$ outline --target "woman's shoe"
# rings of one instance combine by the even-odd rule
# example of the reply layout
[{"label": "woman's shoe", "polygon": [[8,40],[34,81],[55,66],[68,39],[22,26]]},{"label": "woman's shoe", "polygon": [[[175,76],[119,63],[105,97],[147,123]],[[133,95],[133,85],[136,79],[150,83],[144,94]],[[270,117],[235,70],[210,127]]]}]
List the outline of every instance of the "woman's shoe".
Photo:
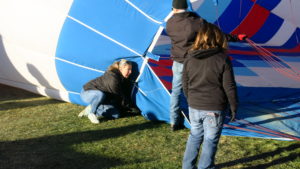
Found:
[{"label": "woman's shoe", "polygon": [[90,113],[91,109],[91,105],[87,105],[89,106],[85,107],[85,109],[81,111],[78,115],[79,118],[80,116],[80,118],[84,116],[86,116]]},{"label": "woman's shoe", "polygon": [[91,122],[95,124],[99,124],[99,121],[96,115],[92,113],[90,113],[89,115],[88,113],[88,117]]}]

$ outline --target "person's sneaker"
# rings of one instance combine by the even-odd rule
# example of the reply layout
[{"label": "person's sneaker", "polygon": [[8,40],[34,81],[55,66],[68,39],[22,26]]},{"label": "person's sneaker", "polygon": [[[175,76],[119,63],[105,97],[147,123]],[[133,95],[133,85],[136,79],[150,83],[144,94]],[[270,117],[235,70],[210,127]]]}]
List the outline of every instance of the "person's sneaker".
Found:
[{"label": "person's sneaker", "polygon": [[81,111],[78,115],[79,118],[80,116],[80,118],[84,116],[87,116],[91,110],[91,105],[87,105],[89,106],[85,107],[85,109]]},{"label": "person's sneaker", "polygon": [[99,122],[99,121],[96,115],[92,113],[88,114],[88,117],[91,122],[95,124],[98,124]]}]

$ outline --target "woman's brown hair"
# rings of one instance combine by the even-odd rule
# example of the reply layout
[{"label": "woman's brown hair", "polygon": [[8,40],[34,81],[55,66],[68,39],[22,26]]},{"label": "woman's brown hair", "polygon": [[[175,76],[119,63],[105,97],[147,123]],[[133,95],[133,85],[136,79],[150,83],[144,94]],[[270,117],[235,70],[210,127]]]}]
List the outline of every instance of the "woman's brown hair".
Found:
[{"label": "woman's brown hair", "polygon": [[109,66],[108,70],[110,71],[114,70],[119,69],[120,66],[131,65],[133,64],[129,61],[125,59],[121,59],[120,61],[116,61],[111,65]]},{"label": "woman's brown hair", "polygon": [[192,50],[198,50],[205,49],[218,48],[216,47],[222,48],[225,50],[226,50],[228,46],[227,41],[222,31],[216,26],[210,23],[206,22],[204,22],[197,34],[195,41],[191,49]]}]

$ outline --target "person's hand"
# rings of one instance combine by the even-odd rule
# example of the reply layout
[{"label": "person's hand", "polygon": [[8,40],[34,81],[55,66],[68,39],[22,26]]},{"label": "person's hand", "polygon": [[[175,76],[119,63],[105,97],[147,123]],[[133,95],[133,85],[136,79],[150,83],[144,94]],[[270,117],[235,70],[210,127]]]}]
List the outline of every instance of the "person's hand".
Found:
[{"label": "person's hand", "polygon": [[245,34],[228,34],[231,35],[227,37],[227,40],[233,42],[239,42],[244,41],[249,37]]},{"label": "person's hand", "polygon": [[235,121],[236,113],[235,111],[230,111],[230,122],[234,122]]},{"label": "person's hand", "polygon": [[245,39],[249,37],[245,34],[239,34],[238,33],[237,38],[241,41],[247,40]]}]

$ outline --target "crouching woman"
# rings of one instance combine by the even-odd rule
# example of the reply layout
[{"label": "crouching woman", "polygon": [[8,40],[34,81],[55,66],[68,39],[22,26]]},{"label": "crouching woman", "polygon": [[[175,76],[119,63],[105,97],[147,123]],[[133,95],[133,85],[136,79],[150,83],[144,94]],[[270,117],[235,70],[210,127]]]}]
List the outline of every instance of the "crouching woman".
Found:
[{"label": "crouching woman", "polygon": [[131,91],[129,77],[132,71],[132,63],[124,59],[121,60],[113,63],[103,75],[97,78],[90,81],[83,86],[81,93],[81,99],[85,102],[89,104],[78,116],[80,117],[87,116],[90,121],[95,124],[99,123],[98,117],[102,116],[110,118],[120,118],[120,112],[125,108],[123,107],[127,107],[131,104],[130,97],[130,93]]}]

